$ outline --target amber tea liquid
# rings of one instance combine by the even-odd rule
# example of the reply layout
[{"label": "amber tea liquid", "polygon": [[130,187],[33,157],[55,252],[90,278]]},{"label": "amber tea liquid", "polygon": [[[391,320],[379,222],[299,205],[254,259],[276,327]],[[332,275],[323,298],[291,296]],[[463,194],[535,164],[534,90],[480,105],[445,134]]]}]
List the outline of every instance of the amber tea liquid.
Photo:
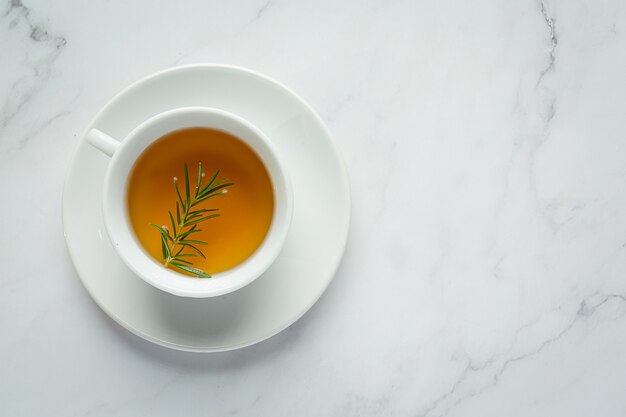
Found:
[{"label": "amber tea liquid", "polygon": [[264,240],[271,224],[274,207],[274,198],[272,184],[267,170],[255,152],[237,137],[221,131],[205,128],[190,128],[172,132],[160,138],[144,151],[135,164],[128,182],[128,209],[131,224],[140,243],[153,258],[162,263],[161,244],[159,232],[148,224],[168,225],[171,229],[168,210],[175,212],[176,194],[172,179],[177,176],[180,190],[184,193],[184,163],[188,165],[192,189],[197,179],[199,162],[202,162],[205,175],[203,185],[212,177],[216,169],[221,169],[217,179],[227,178],[236,184],[230,187],[227,194],[202,203],[197,208],[219,208],[220,217],[208,220],[200,224],[203,231],[194,235],[194,239],[205,241],[209,245],[200,247],[207,257],[185,258],[193,262],[193,266],[210,274],[214,274],[233,268],[251,256]]}]

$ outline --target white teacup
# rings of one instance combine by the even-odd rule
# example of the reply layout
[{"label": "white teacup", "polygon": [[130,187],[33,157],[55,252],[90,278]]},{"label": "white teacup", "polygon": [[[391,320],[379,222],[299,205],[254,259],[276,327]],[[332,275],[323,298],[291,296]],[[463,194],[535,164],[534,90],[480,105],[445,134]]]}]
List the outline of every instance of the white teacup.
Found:
[{"label": "white teacup", "polygon": [[[104,219],[109,238],[120,257],[134,273],[153,286],[174,295],[188,297],[211,297],[226,294],[241,288],[255,280],[269,267],[278,255],[286,238],[292,216],[293,200],[292,190],[284,166],[280,161],[275,147],[259,129],[240,117],[218,109],[198,107],[185,107],[164,112],[149,119],[134,129],[122,140],[117,140],[94,128],[86,134],[86,141],[111,157],[104,181],[103,205]],[[142,247],[133,231],[127,208],[127,189],[129,175],[137,159],[147,147],[167,133],[189,127],[206,127],[225,131],[241,139],[256,152],[269,172],[274,192],[274,211],[271,226],[261,246],[245,261],[232,269],[215,274],[209,279],[202,279],[186,276],[165,267],[150,256]]]}]

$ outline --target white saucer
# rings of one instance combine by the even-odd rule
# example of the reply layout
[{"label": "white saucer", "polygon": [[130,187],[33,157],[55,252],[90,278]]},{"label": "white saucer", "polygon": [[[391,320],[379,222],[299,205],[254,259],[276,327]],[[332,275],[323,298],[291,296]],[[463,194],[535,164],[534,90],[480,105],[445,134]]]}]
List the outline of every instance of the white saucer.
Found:
[{"label": "white saucer", "polygon": [[154,288],[133,274],[117,256],[106,234],[102,217],[102,185],[108,158],[81,140],[68,171],[63,194],[63,222],[67,245],[80,279],[97,304],[114,320],[135,334],[162,346],[189,351],[221,351],[239,348],[259,342],[276,334],[296,321],[316,302],[332,280],[344,250],[349,227],[350,203],[347,175],[327,130],[320,118],[304,101],[288,89],[275,81],[252,71],[225,65],[194,65],[167,70],[148,77],[132,85],[112,99],[95,118],[87,130],[95,127],[114,137],[123,137],[134,127],[155,114],[181,106],[204,106],[218,108],[240,115],[261,129],[278,147],[290,173],[294,192],[294,211],[292,225],[283,250],[276,261],[265,274],[246,287],[231,294],[211,299],[194,299],[177,297]]}]

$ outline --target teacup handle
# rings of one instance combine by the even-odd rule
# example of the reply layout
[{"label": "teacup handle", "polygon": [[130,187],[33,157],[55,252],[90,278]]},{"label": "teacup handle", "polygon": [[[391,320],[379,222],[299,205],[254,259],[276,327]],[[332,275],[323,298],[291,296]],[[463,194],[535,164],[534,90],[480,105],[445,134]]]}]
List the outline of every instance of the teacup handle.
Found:
[{"label": "teacup handle", "polygon": [[90,144],[104,153],[111,158],[121,143],[117,140],[97,129],[91,129],[86,135],[85,140]]}]

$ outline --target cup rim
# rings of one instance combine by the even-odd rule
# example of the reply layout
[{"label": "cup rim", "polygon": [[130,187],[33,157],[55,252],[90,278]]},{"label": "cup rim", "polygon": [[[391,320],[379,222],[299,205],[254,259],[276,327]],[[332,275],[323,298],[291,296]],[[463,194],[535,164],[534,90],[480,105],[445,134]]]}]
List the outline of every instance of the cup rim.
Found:
[{"label": "cup rim", "polygon": [[[213,297],[227,294],[248,285],[264,273],[274,261],[283,247],[289,228],[293,211],[293,193],[290,180],[276,148],[263,132],[244,118],[224,110],[208,107],[188,106],[168,110],[151,117],[136,127],[121,140],[118,148],[112,157],[105,175],[103,190],[103,214],[106,230],[115,250],[123,261],[135,274],[154,287],[177,296],[197,298]],[[233,134],[249,146],[260,158],[268,171],[274,192],[274,211],[270,227],[261,244],[252,255],[238,265],[228,270],[215,274],[209,279],[194,278],[164,267],[145,251],[136,237],[129,219],[126,199],[129,175],[138,157],[153,143],[167,133],[186,128],[207,127],[224,131]],[[125,228],[120,229],[119,188],[119,178],[115,179],[116,171],[120,175],[118,166],[130,147],[147,131],[160,123],[190,115],[222,118],[244,128],[251,135],[245,137],[220,126],[191,124],[170,128],[146,141],[146,146],[140,146],[137,155],[121,174],[125,173],[121,193],[124,197],[123,212]],[[145,265],[155,265],[157,269],[151,267],[147,270]],[[194,284],[180,285],[181,281]],[[259,145],[264,146],[262,153],[259,149]],[[254,139],[258,143],[251,143],[250,139]],[[112,194],[116,190],[116,200]]]}]

